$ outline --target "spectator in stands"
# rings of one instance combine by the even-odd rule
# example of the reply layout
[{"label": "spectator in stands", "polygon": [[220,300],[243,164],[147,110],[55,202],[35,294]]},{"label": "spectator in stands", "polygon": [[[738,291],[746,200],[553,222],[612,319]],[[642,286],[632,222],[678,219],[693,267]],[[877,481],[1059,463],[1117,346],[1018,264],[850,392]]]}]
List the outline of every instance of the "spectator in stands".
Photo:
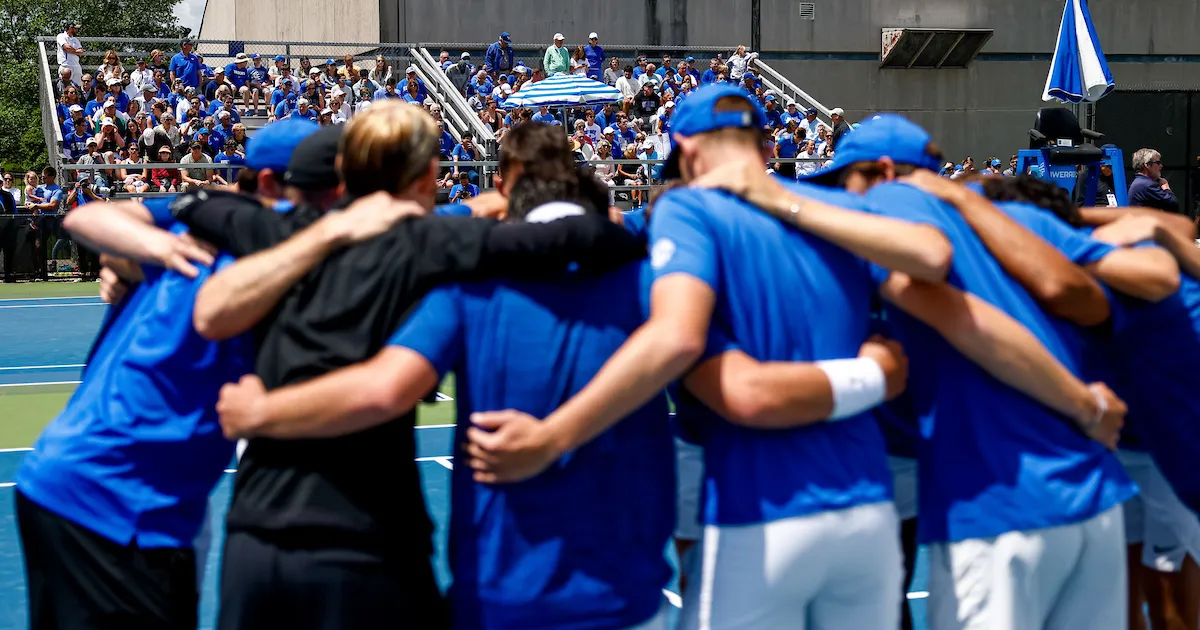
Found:
[{"label": "spectator in stands", "polygon": [[257,52],[251,55],[251,64],[248,69],[247,84],[251,101],[250,109],[257,115],[260,111],[260,97],[264,104],[269,100],[272,90],[269,69],[263,65],[261,57]]},{"label": "spectator in stands", "polygon": [[[239,152],[239,146],[237,140],[230,136],[223,144],[222,150],[213,161],[217,164],[238,165],[245,165],[245,157],[243,153]],[[226,169],[219,169],[217,173],[221,179],[228,183],[236,181],[238,170],[227,167]]]},{"label": "spectator in stands", "polygon": [[69,66],[64,65],[59,67],[58,73],[58,77],[55,81],[53,88],[54,92],[56,98],[63,96],[69,87],[76,85],[78,79],[73,76],[73,69]]},{"label": "spectator in stands", "polygon": [[1136,174],[1128,190],[1128,201],[1131,206],[1144,206],[1175,213],[1180,211],[1178,200],[1166,179],[1162,177],[1163,164],[1160,152],[1150,148],[1144,148],[1135,152],[1132,158],[1132,167]]},{"label": "spectator in stands", "polygon": [[18,201],[11,190],[12,176],[10,173],[5,172],[3,176],[3,187],[0,187],[0,213],[12,215],[16,214]]},{"label": "spectator in stands", "polygon": [[27,202],[26,207],[35,214],[57,214],[62,200],[62,188],[55,183],[57,171],[51,167],[47,167],[42,170],[41,185],[32,190],[32,195],[27,194],[27,198],[33,202]]},{"label": "spectator in stands", "polygon": [[324,102],[324,98],[319,89],[319,82],[314,80],[303,81],[300,97],[308,100],[310,107],[319,109],[323,108]]},{"label": "spectator in stands", "polygon": [[173,82],[177,78],[182,80],[185,86],[200,88],[200,61],[198,56],[193,53],[193,42],[190,38],[186,38],[181,41],[181,51],[173,56],[169,66],[170,77]]},{"label": "spectator in stands", "polygon": [[590,32],[588,39],[588,43],[584,48],[588,69],[586,75],[595,80],[602,80],[602,77],[606,55],[605,51],[599,44],[598,34],[595,32]]},{"label": "spectator in stands", "polygon": [[[470,162],[479,160],[479,155],[477,147],[474,144],[473,134],[469,131],[465,131],[460,136],[460,142],[451,153],[451,160],[456,163],[461,161]],[[474,167],[466,167],[468,170],[466,172],[472,182],[478,182],[478,175]],[[460,170],[458,166],[453,166],[453,174],[455,179],[459,178],[464,171]]]},{"label": "spectator in stands", "polygon": [[225,75],[225,68],[219,66],[213,69],[213,78],[203,86],[203,93],[207,102],[211,103],[219,99],[217,92],[222,87],[227,88],[230,92],[234,92],[235,88],[228,80]]},{"label": "spectator in stands", "polygon": [[75,161],[87,153],[87,142],[92,139],[91,135],[87,134],[85,129],[80,126],[70,125],[69,134],[64,134],[63,139],[63,148],[64,158],[70,161]]},{"label": "spectator in stands", "polygon": [[44,201],[37,193],[37,189],[40,181],[37,172],[31,170],[26,172],[23,179],[24,185],[22,210],[30,211],[30,204]]},{"label": "spectator in stands", "polygon": [[729,70],[728,77],[733,82],[741,83],[744,75],[749,69],[751,64],[758,56],[758,52],[747,52],[745,45],[739,45],[734,53],[728,61]]},{"label": "spectator in stands", "polygon": [[232,89],[232,93],[242,96],[243,106],[243,111],[248,113],[252,101],[249,83],[249,71],[250,57],[243,52],[239,52],[235,57],[233,62],[225,66],[224,71],[225,77]]},{"label": "spectator in stands", "polygon": [[602,77],[602,81],[606,84],[612,87],[616,87],[617,80],[622,76],[623,72],[619,64],[620,62],[618,58],[614,57],[608,60],[608,66],[603,70]]},{"label": "spectator in stands", "polygon": [[[639,186],[645,183],[641,177],[642,171],[639,165],[623,164],[617,166],[615,180],[621,186]],[[637,160],[637,147],[631,142],[622,149],[621,159],[632,160]],[[642,203],[642,190],[633,190],[628,192],[634,207],[640,207]]]},{"label": "spectator in stands", "polygon": [[615,131],[616,145],[622,154],[626,153],[626,149],[633,147],[636,149],[637,132],[629,126],[629,120],[626,115],[622,114],[617,117],[617,127]]},{"label": "spectator in stands", "polygon": [[329,59],[324,68],[323,72],[320,76],[320,86],[325,92],[339,86],[339,82],[343,80],[332,59]]},{"label": "spectator in stands", "polygon": [[[14,201],[14,206],[24,204],[24,194],[22,190],[15,182],[13,173],[7,171],[3,173],[2,186],[3,190],[9,193]],[[9,213],[15,213],[15,207],[9,209]]]},{"label": "spectator in stands", "polygon": [[145,167],[140,168],[136,165],[143,165],[147,162],[142,158],[138,144],[129,144],[128,149],[128,157],[120,163],[124,166],[118,171],[123,190],[128,193],[142,193],[147,191],[150,185],[149,178],[150,174]]},{"label": "spectator in stands", "polygon": [[622,111],[628,113],[640,91],[640,82],[634,76],[634,69],[631,65],[624,68],[623,76],[618,79],[615,86],[622,96],[621,106]]},{"label": "spectator in stands", "polygon": [[[215,156],[217,152],[210,143],[211,134],[211,130],[206,123],[204,127],[200,128],[196,133],[192,141],[188,146],[189,151],[193,143],[200,143],[201,151],[210,159]],[[188,157],[185,154],[184,158]]]},{"label": "spectator in stands", "polygon": [[[445,73],[452,86],[462,94],[467,95],[468,82],[472,80],[472,75],[469,61],[470,57],[469,53],[463,51],[457,64],[453,64],[446,68]],[[481,70],[480,74],[488,75]]]},{"label": "spectator in stands", "polygon": [[204,56],[198,53],[196,56],[198,62],[200,81],[203,86],[206,79],[211,79],[214,75],[213,68],[206,64],[204,60]]},{"label": "spectator in stands", "polygon": [[210,168],[190,166],[195,164],[206,165],[212,164],[212,159],[204,151],[205,143],[198,138],[189,145],[189,153],[180,160],[181,167],[182,185],[180,192],[194,191],[207,187],[213,183],[215,174]]},{"label": "spectator in stands", "polygon": [[121,79],[123,75],[124,71],[117,54],[114,50],[111,49],[106,51],[101,63],[95,72],[95,78],[106,82],[111,79]]},{"label": "spectator in stands", "polygon": [[406,84],[406,91],[400,95],[405,102],[421,106],[424,100],[420,94],[418,84],[414,82],[410,82]]},{"label": "spectator in stands", "polygon": [[310,58],[306,56],[301,56],[299,60],[299,69],[298,74],[301,79],[307,78],[310,74],[310,70],[313,68]]},{"label": "spectator in stands", "polygon": [[97,139],[100,144],[100,151],[105,154],[111,163],[112,154],[117,152],[125,145],[124,137],[127,123],[119,118],[105,117],[101,121],[100,128],[100,132]]},{"label": "spectator in stands", "polygon": [[353,113],[350,106],[346,102],[346,92],[339,90],[334,92],[329,107],[332,113],[331,121],[335,124],[343,124],[347,122]]},{"label": "spectator in stands", "polygon": [[570,67],[569,73],[573,75],[583,76],[587,76],[589,66],[583,46],[577,46],[571,54],[569,63]]},{"label": "spectator in stands", "polygon": [[95,125],[93,120],[84,116],[82,107],[77,104],[72,104],[69,109],[70,119],[65,122],[63,126],[63,134],[76,133],[85,137],[89,137],[95,134]]},{"label": "spectator in stands", "polygon": [[844,110],[839,107],[831,110],[830,115],[833,125],[831,132],[831,138],[828,144],[836,150],[837,143],[845,133],[850,132],[850,126],[844,117]]},{"label": "spectator in stands", "polygon": [[[152,184],[156,192],[178,192],[182,187],[182,174],[178,168],[157,167],[152,169],[151,174],[151,178]],[[161,147],[158,153],[158,163],[168,163],[174,161],[174,157],[169,147]]]},{"label": "spectator in stands", "polygon": [[418,87],[417,93],[422,103],[429,95],[428,89],[424,83],[417,75],[417,67],[409,65],[405,71],[405,77],[397,83],[396,90],[399,92],[404,93],[408,91],[408,84],[415,83]]},{"label": "spectator in stands", "polygon": [[389,79],[393,78],[393,71],[392,66],[388,65],[384,57],[381,55],[376,57],[374,68],[368,73],[368,78],[376,84],[380,86],[386,85]]},{"label": "spectator in stands", "polygon": [[961,164],[961,168],[957,168],[955,173],[951,177],[951,179],[956,180],[963,179],[975,174],[976,171],[974,161],[972,157],[968,156]]},{"label": "spectator in stands", "polygon": [[471,80],[467,84],[465,90],[465,95],[468,96],[478,95],[482,98],[491,95],[494,86],[487,72],[483,70],[479,70]]},{"label": "spectator in stands", "polygon": [[136,61],[136,68],[130,74],[130,85],[134,94],[139,95],[142,93],[145,86],[153,86],[157,95],[158,87],[154,82],[155,73],[153,69],[149,68],[146,58],[138,58]]},{"label": "spectator in stands", "polygon": [[[354,107],[355,114],[359,113],[368,109],[371,104],[374,92],[368,86],[362,86],[358,91],[359,96]],[[394,85],[392,89],[394,90]]]},{"label": "spectator in stands", "polygon": [[487,67],[494,73],[508,73],[514,69],[514,54],[511,44],[511,38],[508,32],[502,32],[499,37],[498,41],[491,44],[486,51],[484,62]]},{"label": "spectator in stands", "polygon": [[662,101],[661,97],[656,93],[654,85],[650,82],[646,82],[641,87],[640,93],[636,97],[634,102],[632,115],[636,118],[641,126],[648,129],[653,118],[657,113]]},{"label": "spectator in stands", "polygon": [[449,203],[464,203],[470,199],[479,196],[479,187],[471,183],[470,176],[467,172],[460,172],[458,176],[458,182],[450,189],[449,198]]},{"label": "spectator in stands", "polygon": [[561,32],[554,35],[553,43],[547,47],[543,59],[543,67],[546,76],[550,76],[556,73],[564,73],[569,72],[571,67],[570,62],[569,53],[564,45],[565,39]]},{"label": "spectator in stands", "polygon": [[656,90],[663,80],[663,76],[657,73],[657,66],[653,63],[647,63],[645,67],[646,71],[638,79],[639,85],[644,85],[648,83],[655,85]]},{"label": "spectator in stands", "polygon": [[129,96],[124,92],[122,79],[118,78],[111,78],[106,81],[108,89],[105,99],[113,101],[115,106],[118,111],[123,112],[127,111],[130,100]]},{"label": "spectator in stands", "polygon": [[57,64],[61,67],[68,67],[71,71],[71,78],[78,86],[84,74],[80,62],[80,58],[84,53],[82,46],[77,36],[80,25],[72,23],[67,25],[64,31],[56,36],[56,56]]},{"label": "spectator in stands", "polygon": [[310,101],[306,98],[302,97],[297,100],[297,109],[291,113],[290,118],[304,118],[315,122],[317,118],[317,114],[310,105]]}]

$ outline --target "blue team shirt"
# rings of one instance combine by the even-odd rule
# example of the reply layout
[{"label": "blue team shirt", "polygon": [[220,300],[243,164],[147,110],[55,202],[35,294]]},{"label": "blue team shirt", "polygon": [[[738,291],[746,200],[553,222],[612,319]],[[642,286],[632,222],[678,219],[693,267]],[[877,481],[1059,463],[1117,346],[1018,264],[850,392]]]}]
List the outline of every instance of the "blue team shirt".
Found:
[{"label": "blue team shirt", "polygon": [[[574,630],[622,628],[645,622],[661,608],[661,591],[671,576],[662,552],[674,528],[674,457],[665,398],[662,394],[601,435],[526,482],[508,485],[475,484],[470,467],[461,464],[453,469],[450,552],[454,628]],[[644,320],[638,276],[644,263],[634,263],[604,275],[552,283],[490,282],[446,286],[432,291],[388,344],[410,347],[430,361],[440,374],[454,370],[458,379],[458,415],[465,419],[472,411],[514,408],[543,418],[579,391]],[[458,443],[464,441],[465,422],[459,425]]]},{"label": "blue team shirt", "polygon": [[472,211],[470,207],[465,204],[459,203],[450,203],[435,207],[434,212],[435,214],[445,216],[472,216]]},{"label": "blue team shirt", "polygon": [[186,55],[182,52],[178,52],[172,58],[169,67],[169,71],[175,74],[175,77],[181,79],[185,86],[199,87],[199,79],[198,75],[201,67],[197,55],[192,53]]},{"label": "blue team shirt", "polygon": [[[109,313],[90,354],[82,381],[61,413],[47,426],[16,474],[17,489],[37,504],[123,546],[135,544],[143,548],[190,548],[203,523],[208,497],[233,455],[233,444],[223,437],[215,407],[220,386],[253,370],[253,340],[245,336],[219,343],[205,341],[192,329],[191,318],[179,316],[192,310],[196,292],[212,270],[203,267],[195,280],[155,267],[145,267],[145,280]],[[160,226],[169,226],[168,199],[147,200]],[[169,229],[180,234],[184,226],[172,225]],[[217,267],[232,260],[223,255]]]},{"label": "blue team shirt", "polygon": [[[649,227],[652,265],[656,279],[681,272],[707,283],[717,295],[712,324],[747,354],[760,361],[810,361],[855,357],[869,333],[871,296],[875,289],[866,264],[846,251],[806,233],[793,230],[724,192],[676,189],[661,196]],[[740,427],[710,415],[696,414],[695,440],[705,446],[704,523],[723,525],[760,523],[891,500],[891,486],[883,440],[873,418],[866,413],[837,422],[824,422],[805,427],[768,431]],[[860,198],[803,184],[784,183],[811,197],[853,208],[861,208]]]},{"label": "blue team shirt", "polygon": [[[1132,497],[1136,491],[1117,460],[1105,447],[1081,434],[1071,421],[996,380],[958,352],[936,332],[896,309],[888,308],[887,321],[907,352],[911,366],[908,386],[922,439],[918,449],[921,473],[919,480],[919,539],[924,543],[957,541],[1083,522]],[[1083,338],[1077,327],[1043,313],[1030,295],[1003,271],[956,209],[905,184],[890,183],[873,187],[865,196],[873,209],[883,214],[935,226],[943,232],[955,248],[948,283],[992,303],[1029,329],[1062,364],[1079,376],[1082,370]],[[1110,253],[1111,247],[1082,238],[1048,214],[1019,204],[1002,204],[1004,211],[1083,265]]]},{"label": "blue team shirt", "polygon": [[249,67],[238,68],[236,63],[230,63],[225,66],[225,75],[235,88],[240,88],[247,84],[249,77]]}]

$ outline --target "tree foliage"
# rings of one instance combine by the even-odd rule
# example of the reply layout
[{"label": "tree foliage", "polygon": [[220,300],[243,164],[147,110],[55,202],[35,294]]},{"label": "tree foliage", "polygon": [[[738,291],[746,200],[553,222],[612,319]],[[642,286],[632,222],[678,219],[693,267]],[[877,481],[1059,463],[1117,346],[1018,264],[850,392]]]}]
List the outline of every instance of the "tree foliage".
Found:
[{"label": "tree foliage", "polygon": [[[182,0],[0,0],[0,164],[11,167],[36,168],[48,163],[38,98],[39,80],[37,38],[43,36],[53,37],[62,32],[67,23],[75,21],[83,26],[77,37],[152,38],[178,39],[187,34],[187,29],[179,25],[172,9]],[[144,46],[117,45],[104,42],[83,43],[85,53],[102,53],[109,48],[125,53]],[[90,71],[100,64],[100,58],[88,54],[81,60],[84,70]],[[53,78],[57,67],[53,45],[47,45],[47,53]],[[122,62],[132,68],[128,54],[121,54]]]}]

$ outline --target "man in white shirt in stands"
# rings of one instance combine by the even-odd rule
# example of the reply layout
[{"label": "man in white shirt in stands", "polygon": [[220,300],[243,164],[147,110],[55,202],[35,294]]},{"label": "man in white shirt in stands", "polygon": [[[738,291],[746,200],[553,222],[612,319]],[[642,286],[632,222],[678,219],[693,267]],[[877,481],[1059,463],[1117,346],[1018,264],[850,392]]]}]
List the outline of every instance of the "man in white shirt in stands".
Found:
[{"label": "man in white shirt in stands", "polygon": [[69,24],[63,32],[56,36],[56,51],[58,65],[72,68],[71,79],[76,85],[80,85],[80,80],[83,74],[80,62],[80,57],[83,53],[82,45],[76,35],[80,27],[78,24]]}]

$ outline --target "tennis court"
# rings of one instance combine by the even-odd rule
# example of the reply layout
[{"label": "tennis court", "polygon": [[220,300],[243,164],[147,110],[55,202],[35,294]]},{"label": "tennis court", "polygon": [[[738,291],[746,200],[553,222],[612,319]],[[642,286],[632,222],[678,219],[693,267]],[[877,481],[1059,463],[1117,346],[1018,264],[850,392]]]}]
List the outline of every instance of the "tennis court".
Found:
[{"label": "tennis court", "polygon": [[[47,422],[64,406],[80,377],[87,353],[107,307],[97,298],[97,284],[39,283],[0,286],[0,630],[17,630],[26,628],[24,577],[12,502],[13,478],[22,458]],[[445,529],[449,515],[450,472],[453,462],[454,408],[454,381],[450,377],[439,388],[444,402],[423,405],[419,411],[416,450],[426,501],[436,526],[437,574],[444,587],[449,578],[445,560]],[[229,503],[233,475],[227,474],[209,500],[213,508],[214,539],[201,598],[201,629],[212,628],[216,604],[216,583],[224,507]],[[925,554],[918,561],[916,585],[909,596],[919,628],[924,628]],[[666,597],[677,607],[674,583]]]}]

